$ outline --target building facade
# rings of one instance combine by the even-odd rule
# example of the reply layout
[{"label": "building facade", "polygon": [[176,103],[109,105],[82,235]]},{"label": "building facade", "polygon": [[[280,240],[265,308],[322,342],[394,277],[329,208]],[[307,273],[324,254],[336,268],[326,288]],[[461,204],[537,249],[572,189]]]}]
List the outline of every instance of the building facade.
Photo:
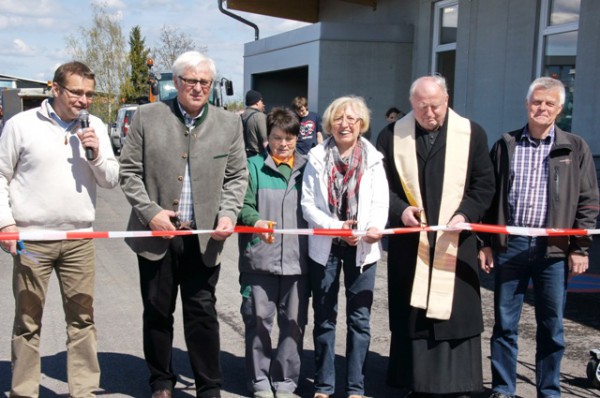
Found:
[{"label": "building facade", "polygon": [[321,113],[332,100],[340,95],[355,94],[365,97],[372,112],[373,140],[385,123],[384,113],[391,105],[409,111],[408,92],[410,84],[417,77],[438,72],[448,79],[452,107],[458,112],[480,123],[487,131],[491,143],[503,132],[525,125],[525,97],[528,84],[537,76],[553,76],[562,80],[567,88],[567,101],[559,124],[566,129],[578,133],[588,141],[595,155],[600,155],[600,119],[600,25],[596,22],[600,12],[600,0],[310,0],[301,3],[288,0],[255,0],[251,2],[228,0],[228,8],[309,22],[306,27],[245,44],[244,55],[244,89],[254,88],[264,93],[269,106],[287,105],[295,95],[306,95],[311,109]]}]

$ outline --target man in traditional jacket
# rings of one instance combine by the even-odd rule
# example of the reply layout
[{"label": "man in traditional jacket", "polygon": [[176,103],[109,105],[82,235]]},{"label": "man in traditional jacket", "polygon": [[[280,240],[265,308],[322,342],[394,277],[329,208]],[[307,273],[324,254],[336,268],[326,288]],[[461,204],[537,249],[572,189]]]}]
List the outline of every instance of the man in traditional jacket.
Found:
[{"label": "man in traditional jacket", "polygon": [[[471,392],[482,390],[481,332],[483,328],[478,271],[476,236],[471,231],[452,231],[404,234],[390,237],[388,259],[388,290],[391,337],[388,384],[413,391],[412,397],[422,396],[469,397]],[[410,89],[411,112],[395,123],[387,126],[380,134],[377,147],[382,152],[390,188],[390,214],[389,223],[391,227],[411,227],[423,225],[455,225],[480,221],[494,196],[494,179],[485,132],[481,126],[457,114],[448,107],[448,94],[445,79],[440,76],[426,76],[415,80]]]},{"label": "man in traditional jacket", "polygon": [[150,374],[151,398],[171,398],[178,376],[172,367],[175,309],[180,295],[185,340],[195,385],[197,398],[219,398],[223,379],[220,358],[219,322],[216,311],[216,287],[219,277],[225,240],[231,235],[244,199],[248,176],[242,133],[242,122],[236,115],[213,106],[208,101],[212,85],[217,75],[213,60],[196,51],[181,53],[172,66],[177,96],[173,99],[140,106],[134,115],[120,159],[121,164],[120,185],[132,208],[127,229],[133,231],[214,230],[209,234],[138,238],[126,238],[126,242],[137,255],[143,310],[143,341],[144,355]]}]

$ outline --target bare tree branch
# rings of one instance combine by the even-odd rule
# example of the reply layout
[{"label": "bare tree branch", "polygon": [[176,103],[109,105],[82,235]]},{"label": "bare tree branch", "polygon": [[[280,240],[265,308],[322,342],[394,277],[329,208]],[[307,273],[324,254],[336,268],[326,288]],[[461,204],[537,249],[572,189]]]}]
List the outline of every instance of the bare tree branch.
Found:
[{"label": "bare tree branch", "polygon": [[85,63],[96,73],[96,91],[106,96],[103,101],[95,99],[93,110],[107,121],[113,119],[113,106],[117,98],[122,83],[129,67],[124,39],[119,21],[107,13],[105,6],[93,5],[93,25],[90,29],[81,26],[76,36],[72,35],[66,38],[68,48],[76,59]]},{"label": "bare tree branch", "polygon": [[208,47],[199,45],[188,33],[180,31],[179,28],[165,25],[162,25],[160,36],[158,45],[152,49],[151,53],[159,70],[169,70],[177,57],[184,52],[194,50],[201,52],[206,53]]}]

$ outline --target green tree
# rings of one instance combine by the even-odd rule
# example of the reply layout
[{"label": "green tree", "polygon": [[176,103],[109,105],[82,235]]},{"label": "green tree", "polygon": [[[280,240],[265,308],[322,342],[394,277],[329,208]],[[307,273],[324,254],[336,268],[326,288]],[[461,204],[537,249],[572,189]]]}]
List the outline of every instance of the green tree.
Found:
[{"label": "green tree", "polygon": [[107,13],[105,6],[93,5],[93,24],[91,28],[80,27],[75,34],[70,35],[66,39],[68,48],[76,59],[87,64],[96,74],[96,91],[99,95],[94,101],[91,112],[101,117],[106,122],[112,121],[118,108],[118,96],[120,88],[125,78],[128,67],[128,62],[125,47],[125,40],[122,34],[122,30],[118,20]]},{"label": "green tree", "polygon": [[126,102],[130,103],[134,102],[143,97],[148,97],[148,69],[146,63],[150,50],[145,45],[145,40],[141,34],[141,29],[138,25],[131,29],[129,40],[130,49],[129,54],[129,59],[130,69],[121,88],[121,98],[124,98]]}]

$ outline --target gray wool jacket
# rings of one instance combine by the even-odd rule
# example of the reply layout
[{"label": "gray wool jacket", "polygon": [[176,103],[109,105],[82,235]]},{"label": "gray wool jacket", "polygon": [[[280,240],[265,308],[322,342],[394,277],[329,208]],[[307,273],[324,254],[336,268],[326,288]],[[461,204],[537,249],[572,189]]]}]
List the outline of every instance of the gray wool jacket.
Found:
[{"label": "gray wool jacket", "polygon": [[[189,161],[196,229],[213,229],[220,218],[225,216],[231,219],[234,225],[242,205],[247,183],[247,168],[240,116],[207,104],[199,124],[189,130],[185,125],[176,99],[140,106],[133,117],[128,136],[120,157],[120,184],[132,208],[127,230],[148,230],[149,221],[163,209],[177,211],[187,162]],[[165,256],[170,241],[159,237],[146,238],[127,238],[126,243],[139,255],[154,262]],[[198,234],[204,265],[215,266],[219,264],[224,242],[211,239],[209,234]]]}]

